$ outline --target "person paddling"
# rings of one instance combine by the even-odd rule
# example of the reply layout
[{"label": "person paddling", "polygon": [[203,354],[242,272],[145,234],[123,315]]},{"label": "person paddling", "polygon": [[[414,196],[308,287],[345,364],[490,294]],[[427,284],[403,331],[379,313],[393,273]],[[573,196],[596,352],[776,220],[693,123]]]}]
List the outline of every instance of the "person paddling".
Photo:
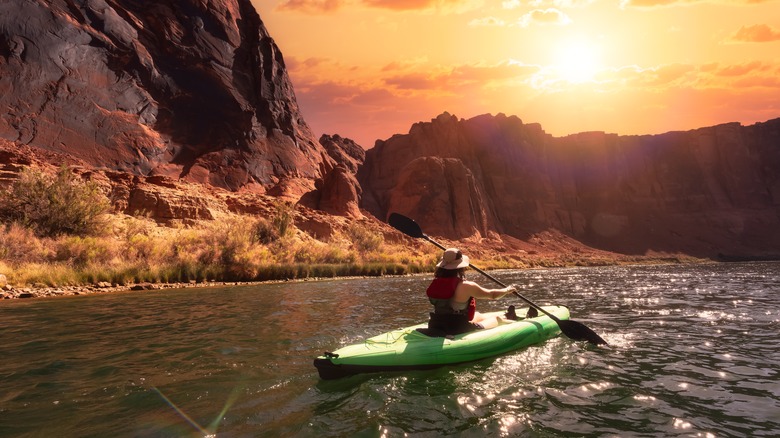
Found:
[{"label": "person paddling", "polygon": [[483,298],[492,300],[501,298],[515,290],[514,286],[509,286],[499,289],[487,289],[474,282],[465,280],[465,271],[469,264],[469,258],[456,248],[449,248],[444,251],[441,261],[437,265],[433,280],[427,289],[426,293],[435,310],[430,315],[428,326],[428,333],[435,336],[454,335],[471,331],[495,327],[500,323],[499,318],[486,318],[476,310],[476,298]]}]

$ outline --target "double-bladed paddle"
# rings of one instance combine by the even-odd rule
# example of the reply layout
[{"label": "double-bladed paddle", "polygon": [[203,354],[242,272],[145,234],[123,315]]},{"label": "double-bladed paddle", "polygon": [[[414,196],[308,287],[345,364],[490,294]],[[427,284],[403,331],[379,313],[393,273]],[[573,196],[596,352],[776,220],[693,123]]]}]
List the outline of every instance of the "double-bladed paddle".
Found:
[{"label": "double-bladed paddle", "polygon": [[[583,324],[579,322],[571,320],[561,320],[557,317],[515,291],[512,291],[515,295],[533,307],[537,309],[552,319],[566,336],[574,340],[585,340],[595,345],[607,345],[607,342],[592,330]],[[413,220],[407,217],[397,213],[391,213],[388,222],[392,227],[409,236],[415,238],[421,238],[435,245],[441,249],[446,250],[444,246],[435,241],[424,233],[418,224]],[[505,284],[472,264],[469,264],[470,267],[503,287],[507,287]]]}]

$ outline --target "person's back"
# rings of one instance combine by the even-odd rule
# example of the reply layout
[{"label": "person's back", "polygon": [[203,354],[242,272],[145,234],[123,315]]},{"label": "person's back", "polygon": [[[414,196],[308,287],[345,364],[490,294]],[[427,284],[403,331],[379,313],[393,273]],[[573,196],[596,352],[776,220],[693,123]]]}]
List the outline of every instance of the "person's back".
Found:
[{"label": "person's back", "polygon": [[476,310],[476,298],[499,299],[513,290],[512,286],[501,289],[486,289],[473,282],[465,280],[465,270],[469,265],[469,258],[456,248],[448,248],[444,253],[426,293],[434,308],[428,324],[428,333],[438,336],[454,335],[496,326],[500,321],[495,320],[489,321],[484,319]]}]

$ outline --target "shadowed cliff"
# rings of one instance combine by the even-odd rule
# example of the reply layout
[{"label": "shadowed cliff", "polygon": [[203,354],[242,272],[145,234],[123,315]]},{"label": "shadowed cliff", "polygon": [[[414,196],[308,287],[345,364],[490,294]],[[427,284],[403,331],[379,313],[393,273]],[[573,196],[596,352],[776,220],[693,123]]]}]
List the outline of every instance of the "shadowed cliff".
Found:
[{"label": "shadowed cliff", "polygon": [[160,221],[214,219],[223,211],[259,213],[254,196],[280,196],[332,215],[360,218],[365,210],[383,220],[394,210],[417,219],[428,234],[454,239],[530,242],[535,251],[547,244],[538,236],[550,231],[564,235],[565,244],[633,254],[656,251],[708,256],[777,255],[780,248],[780,119],[745,127],[735,123],[661,135],[629,136],[590,132],[555,139],[538,124],[524,124],[517,116],[485,115],[462,121],[446,112],[430,122],[414,124],[408,134],[393,136],[367,151],[340,135],[314,137],[299,111],[282,55],[249,0],[164,0],[153,2],[130,0],[21,0],[0,3],[0,185],[11,182],[25,163],[42,162],[79,165],[85,178],[101,179],[117,210],[134,215],[145,212]]},{"label": "shadowed cliff", "polygon": [[0,132],[0,138],[73,156],[90,165],[142,175],[163,175],[235,190],[242,188],[271,193],[299,195],[312,189],[314,182],[333,166],[301,117],[281,53],[249,0],[163,0],[152,2],[127,0],[47,1],[20,0],[0,3]]},{"label": "shadowed cliff", "polygon": [[493,232],[525,240],[542,231],[554,229],[596,248],[641,255],[649,250],[679,252],[710,257],[719,254],[767,254],[780,252],[780,144],[780,119],[745,127],[735,123],[661,135],[629,136],[591,132],[556,138],[546,134],[538,124],[524,124],[516,117],[482,115],[465,121],[445,113],[430,122],[415,124],[408,134],[394,136],[369,150],[359,176],[363,189],[363,207],[382,219],[393,210],[417,219],[428,233],[452,238],[489,237]]}]

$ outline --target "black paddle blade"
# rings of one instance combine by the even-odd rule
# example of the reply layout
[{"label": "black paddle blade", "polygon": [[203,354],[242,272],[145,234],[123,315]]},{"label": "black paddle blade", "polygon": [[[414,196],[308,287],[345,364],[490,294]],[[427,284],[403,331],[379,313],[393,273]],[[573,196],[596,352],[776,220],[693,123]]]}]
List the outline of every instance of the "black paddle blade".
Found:
[{"label": "black paddle blade", "polygon": [[397,213],[391,213],[388,219],[388,223],[394,228],[411,237],[418,238],[423,238],[424,234],[419,225],[413,220],[407,217]]},{"label": "black paddle blade", "polygon": [[608,343],[592,330],[583,324],[572,320],[559,320],[558,324],[562,331],[568,338],[579,341],[581,340],[585,340],[595,345],[608,345]]},{"label": "black paddle blade", "polygon": [[[558,325],[563,333],[572,340],[586,340],[595,345],[608,345],[607,342],[589,328],[583,324],[572,320],[561,320],[542,309],[542,311],[553,319]],[[445,250],[445,247],[426,236],[419,225],[413,220],[398,213],[391,213],[388,219],[388,223],[394,228],[407,235],[414,238],[424,238],[440,248]],[[473,265],[468,265],[499,284],[505,287],[503,283]],[[541,308],[515,291],[514,294],[530,304],[532,307]]]}]

